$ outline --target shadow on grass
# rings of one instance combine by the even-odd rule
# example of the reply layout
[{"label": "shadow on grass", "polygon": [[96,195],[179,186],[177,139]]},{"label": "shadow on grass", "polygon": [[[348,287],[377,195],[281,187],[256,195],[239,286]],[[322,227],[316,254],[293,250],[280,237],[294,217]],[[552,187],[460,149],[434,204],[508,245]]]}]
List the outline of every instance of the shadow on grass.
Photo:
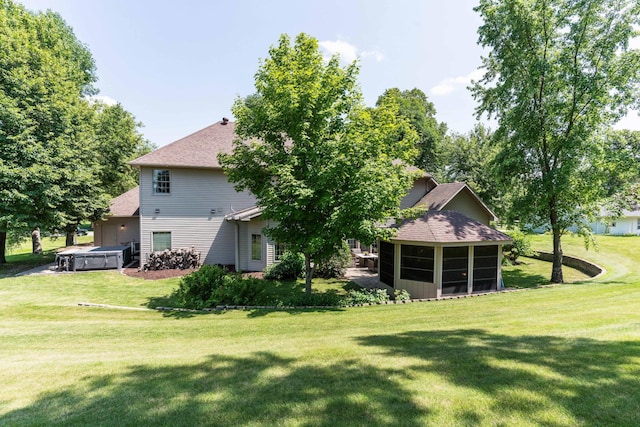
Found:
[{"label": "shadow on grass", "polygon": [[393,425],[416,426],[423,425],[420,419],[429,413],[416,405],[410,392],[399,384],[405,376],[403,371],[392,369],[376,369],[358,360],[347,360],[338,364],[300,364],[294,359],[283,358],[267,351],[244,357],[212,355],[203,363],[191,365],[147,366],[133,366],[120,375],[87,375],[71,387],[52,393],[44,394],[27,406],[0,416],[0,425],[162,425],[181,426],[204,425],[230,426],[241,425],[313,425],[322,426],[345,425]]},{"label": "shadow on grass", "polygon": [[[485,411],[466,408],[466,415],[477,424],[495,424],[496,416],[504,420],[516,417],[533,425],[598,425],[637,426],[640,419],[640,360],[640,341],[601,341],[581,338],[573,339],[551,336],[510,336],[490,333],[482,330],[453,330],[437,332],[411,332],[398,335],[380,335],[361,338],[361,345],[379,348],[390,356],[409,356],[417,359],[417,363],[408,370],[408,374],[427,371],[438,375],[457,386],[477,391],[491,399],[489,420]],[[551,408],[572,418],[568,423],[549,418],[547,413]]]},{"label": "shadow on grass", "polygon": [[549,284],[550,282],[549,278],[542,275],[536,272],[533,272],[528,269],[526,263],[523,263],[518,265],[503,267],[502,274],[504,283],[507,288],[514,288],[518,289],[525,288],[532,288],[543,285]]}]

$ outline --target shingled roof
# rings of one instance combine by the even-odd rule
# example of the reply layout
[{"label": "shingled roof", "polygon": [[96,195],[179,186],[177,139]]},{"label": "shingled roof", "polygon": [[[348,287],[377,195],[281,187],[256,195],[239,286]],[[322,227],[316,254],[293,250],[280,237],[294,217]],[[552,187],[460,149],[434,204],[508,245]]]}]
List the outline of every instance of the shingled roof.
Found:
[{"label": "shingled roof", "polygon": [[429,210],[433,210],[437,211],[445,209],[447,204],[458,194],[463,191],[468,192],[487,212],[496,222],[497,216],[489,208],[465,182],[455,182],[453,183],[445,183],[439,184],[419,200],[414,206],[424,206]]},{"label": "shingled roof", "polygon": [[136,187],[111,200],[110,205],[110,215],[116,217],[124,217],[139,216],[139,187]]},{"label": "shingled roof", "polygon": [[223,120],[178,140],[130,162],[134,166],[168,167],[210,168],[217,169],[221,168],[217,158],[218,152],[231,153],[233,146],[233,142],[236,138],[235,129],[235,123]]},{"label": "shingled roof", "polygon": [[510,237],[503,233],[470,218],[456,211],[442,210],[444,211],[429,211],[414,220],[407,220],[395,226],[399,230],[392,240],[401,241],[411,241],[433,243],[475,243],[486,242],[505,243],[511,241]]}]

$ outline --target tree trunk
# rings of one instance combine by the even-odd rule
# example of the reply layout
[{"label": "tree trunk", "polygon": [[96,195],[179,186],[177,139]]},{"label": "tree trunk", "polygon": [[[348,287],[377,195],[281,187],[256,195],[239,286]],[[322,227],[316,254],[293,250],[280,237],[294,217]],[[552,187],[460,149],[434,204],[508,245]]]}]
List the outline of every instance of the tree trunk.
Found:
[{"label": "tree trunk", "polygon": [[563,255],[561,245],[561,241],[562,231],[557,223],[558,219],[557,212],[554,205],[552,204],[550,212],[550,220],[553,236],[553,259],[551,279],[551,283],[563,283],[563,274],[562,267]]},{"label": "tree trunk", "polygon": [[77,236],[76,232],[78,225],[76,224],[72,225],[69,225],[65,226],[66,237],[65,246],[73,246],[77,244]]},{"label": "tree trunk", "polygon": [[5,231],[0,231],[0,264],[6,264],[6,259],[5,255],[6,249],[7,232]]},{"label": "tree trunk", "polygon": [[304,254],[305,260],[305,291],[307,295],[310,295],[312,290],[312,280],[314,269],[315,268],[311,266],[311,258],[309,254]]},{"label": "tree trunk", "polygon": [[42,254],[43,252],[40,230],[38,227],[33,230],[31,234],[32,242],[32,254]]}]

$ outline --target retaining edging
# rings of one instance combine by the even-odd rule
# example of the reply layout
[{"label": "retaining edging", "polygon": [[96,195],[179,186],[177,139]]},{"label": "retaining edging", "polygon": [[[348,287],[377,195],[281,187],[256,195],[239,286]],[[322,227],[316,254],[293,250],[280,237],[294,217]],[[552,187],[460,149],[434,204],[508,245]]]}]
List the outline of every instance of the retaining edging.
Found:
[{"label": "retaining edging", "polygon": [[[562,264],[580,271],[588,276],[592,279],[606,273],[606,269],[598,265],[577,257],[563,255],[563,260]],[[534,255],[528,257],[544,261],[551,262],[553,261],[553,253],[541,251],[536,251]]]}]

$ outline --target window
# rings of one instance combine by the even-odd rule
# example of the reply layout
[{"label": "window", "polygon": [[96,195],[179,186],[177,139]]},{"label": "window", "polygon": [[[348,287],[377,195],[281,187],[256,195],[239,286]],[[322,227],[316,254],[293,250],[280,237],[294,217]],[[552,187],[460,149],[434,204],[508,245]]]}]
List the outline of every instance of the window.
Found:
[{"label": "window", "polygon": [[445,247],[443,250],[442,294],[454,294],[467,292],[468,288],[468,247]]},{"label": "window", "polygon": [[473,278],[473,291],[476,292],[488,291],[497,289],[498,261],[498,245],[492,245],[490,246],[475,246],[474,251]]},{"label": "window", "polygon": [[170,171],[166,170],[154,169],[153,172],[153,194],[170,194]]},{"label": "window", "polygon": [[262,250],[261,235],[259,234],[252,234],[251,237],[251,259],[253,260],[260,261],[262,258]]},{"label": "window", "polygon": [[354,249],[357,248],[357,243],[356,239],[351,238],[347,239],[347,241],[348,244],[350,249]]},{"label": "window", "polygon": [[156,252],[161,251],[167,249],[171,250],[171,232],[152,232],[152,251]]},{"label": "window", "polygon": [[395,267],[394,258],[394,252],[395,248],[393,244],[385,241],[380,241],[379,264],[380,280],[389,286],[394,287],[394,271]]},{"label": "window", "polygon": [[411,280],[423,282],[433,283],[434,279],[434,247],[424,246],[401,245],[401,252],[400,278],[404,280]]},{"label": "window", "polygon": [[287,249],[286,244],[279,243],[275,243],[275,250],[274,257],[275,261],[280,261],[286,250]]},{"label": "window", "polygon": [[637,222],[637,229],[640,230],[640,219],[638,219]]}]

